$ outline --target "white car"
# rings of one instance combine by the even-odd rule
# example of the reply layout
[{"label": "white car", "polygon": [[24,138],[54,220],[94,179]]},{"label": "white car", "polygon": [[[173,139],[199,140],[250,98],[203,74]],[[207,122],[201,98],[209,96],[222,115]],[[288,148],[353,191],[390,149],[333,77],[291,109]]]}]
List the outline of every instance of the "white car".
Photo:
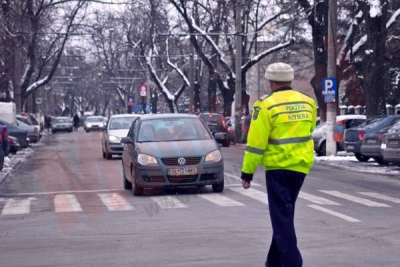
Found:
[{"label": "white car", "polygon": [[51,129],[52,133],[58,132],[61,131],[66,131],[71,132],[73,131],[73,127],[71,118],[67,117],[55,117],[57,118],[53,118],[51,122]]},{"label": "white car", "polygon": [[103,116],[89,116],[91,117],[87,117],[84,123],[84,128],[86,132],[102,130],[105,129],[106,124]]},{"label": "white car", "polygon": [[140,115],[136,114],[120,114],[118,115],[114,115],[110,118],[106,129],[103,133],[102,138],[102,150],[103,158],[111,159],[113,155],[122,155],[124,145],[120,143],[122,138],[127,136],[129,130],[132,124]]}]

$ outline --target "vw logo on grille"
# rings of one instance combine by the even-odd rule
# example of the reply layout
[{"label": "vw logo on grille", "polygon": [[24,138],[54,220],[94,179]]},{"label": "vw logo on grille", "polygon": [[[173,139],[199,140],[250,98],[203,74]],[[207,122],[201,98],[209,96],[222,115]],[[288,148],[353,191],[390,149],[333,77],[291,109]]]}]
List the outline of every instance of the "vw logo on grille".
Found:
[{"label": "vw logo on grille", "polygon": [[181,157],[178,159],[179,166],[180,165],[182,166],[186,164],[186,162],[185,158]]}]

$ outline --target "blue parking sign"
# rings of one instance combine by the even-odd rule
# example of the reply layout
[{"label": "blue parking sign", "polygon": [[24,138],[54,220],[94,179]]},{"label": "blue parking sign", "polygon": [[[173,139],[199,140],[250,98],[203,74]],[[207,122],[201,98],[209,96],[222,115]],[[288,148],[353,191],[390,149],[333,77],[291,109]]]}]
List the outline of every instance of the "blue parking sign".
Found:
[{"label": "blue parking sign", "polygon": [[332,77],[328,78],[324,78],[322,81],[322,95],[324,96],[325,102],[326,103],[331,103],[336,101],[337,89],[337,80],[335,77]]}]

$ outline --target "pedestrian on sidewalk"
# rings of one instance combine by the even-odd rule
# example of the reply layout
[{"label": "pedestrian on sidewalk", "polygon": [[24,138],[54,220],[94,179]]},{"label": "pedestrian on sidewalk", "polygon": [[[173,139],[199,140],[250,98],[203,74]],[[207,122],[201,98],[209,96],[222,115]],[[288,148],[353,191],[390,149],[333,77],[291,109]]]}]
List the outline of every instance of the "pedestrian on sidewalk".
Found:
[{"label": "pedestrian on sidewalk", "polygon": [[253,176],[259,164],[265,168],[270,217],[272,225],[272,240],[265,265],[267,267],[298,267],[303,265],[302,257],[297,245],[297,240],[294,223],[295,203],[302,185],[314,162],[314,148],[311,136],[312,132],[316,126],[316,105],[313,99],[292,89],[291,82],[294,78],[294,70],[290,65],[278,62],[268,66],[265,76],[269,83],[271,94],[260,99],[255,103],[252,111],[251,126],[248,134],[247,145],[245,150],[241,177],[243,186],[246,190],[250,187]]}]

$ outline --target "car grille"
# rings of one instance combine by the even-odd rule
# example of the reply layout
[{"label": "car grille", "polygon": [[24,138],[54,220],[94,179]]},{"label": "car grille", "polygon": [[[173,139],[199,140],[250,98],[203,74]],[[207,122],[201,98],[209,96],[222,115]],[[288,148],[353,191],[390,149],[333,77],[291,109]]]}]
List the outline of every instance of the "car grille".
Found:
[{"label": "car grille", "polygon": [[[177,157],[175,158],[163,158],[161,159],[164,165],[169,166],[179,166],[178,160],[179,158]],[[186,162],[185,165],[196,165],[200,163],[201,159],[201,157],[185,157]]]},{"label": "car grille", "polygon": [[358,142],[359,140],[359,130],[354,130],[348,129],[350,130],[346,130],[345,135],[345,142]]},{"label": "car grille", "polygon": [[180,176],[171,176],[167,175],[168,179],[171,183],[192,183],[196,181],[198,177],[198,175]]}]

